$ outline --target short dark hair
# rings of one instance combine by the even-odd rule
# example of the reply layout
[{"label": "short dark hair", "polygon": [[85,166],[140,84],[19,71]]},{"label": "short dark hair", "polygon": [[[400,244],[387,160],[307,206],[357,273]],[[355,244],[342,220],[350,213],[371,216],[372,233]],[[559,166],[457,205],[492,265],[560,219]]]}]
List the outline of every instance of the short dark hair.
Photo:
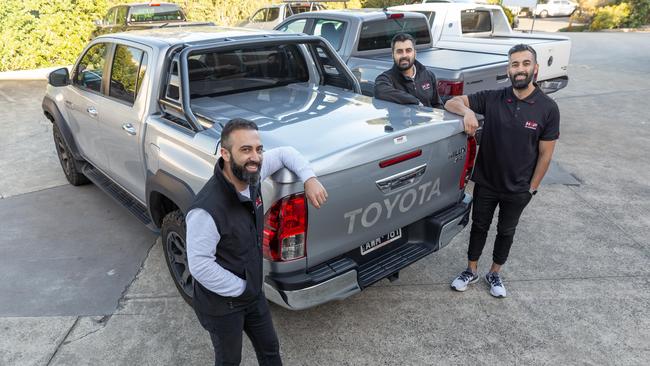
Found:
[{"label": "short dark hair", "polygon": [[244,129],[249,130],[258,130],[257,125],[253,122],[249,120],[241,118],[235,118],[230,120],[229,120],[223,128],[221,134],[221,143],[223,147],[229,150],[233,147],[229,141],[230,135],[233,131]]},{"label": "short dark hair", "polygon": [[518,44],[514,46],[508,51],[508,57],[509,59],[511,55],[515,53],[527,51],[532,53],[534,62],[537,63],[537,54],[533,47],[530,46],[526,44]]},{"label": "short dark hair", "polygon": [[394,51],[394,46],[396,42],[403,42],[409,40],[412,42],[413,46],[417,45],[415,39],[411,34],[407,33],[398,33],[392,38],[391,43],[391,50]]}]

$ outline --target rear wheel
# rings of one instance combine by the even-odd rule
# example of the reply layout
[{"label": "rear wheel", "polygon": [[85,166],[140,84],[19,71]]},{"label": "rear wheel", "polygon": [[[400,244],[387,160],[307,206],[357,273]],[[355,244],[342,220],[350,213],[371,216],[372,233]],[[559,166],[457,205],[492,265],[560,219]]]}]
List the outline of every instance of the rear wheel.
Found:
[{"label": "rear wheel", "polygon": [[544,10],[540,13],[540,17],[543,18],[547,18],[548,16],[548,11]]},{"label": "rear wheel", "polygon": [[188,304],[192,305],[193,289],[193,279],[190,273],[187,259],[186,246],[186,226],[183,213],[179,210],[175,210],[164,217],[161,230],[161,238],[165,257],[167,265],[173,280],[178,290],[183,298]]},{"label": "rear wheel", "polygon": [[78,166],[79,164],[75,160],[57,125],[53,123],[53,137],[58,157],[65,176],[71,185],[76,186],[87,184],[89,183],[89,179],[82,174]]}]

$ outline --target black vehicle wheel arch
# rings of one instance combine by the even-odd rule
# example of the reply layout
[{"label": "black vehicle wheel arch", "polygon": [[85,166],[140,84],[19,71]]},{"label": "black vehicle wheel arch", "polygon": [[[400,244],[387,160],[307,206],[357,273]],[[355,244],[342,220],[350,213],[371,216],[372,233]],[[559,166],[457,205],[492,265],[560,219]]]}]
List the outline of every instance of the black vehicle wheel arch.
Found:
[{"label": "black vehicle wheel arch", "polygon": [[161,228],[164,217],[171,212],[178,209],[185,214],[192,203],[195,195],[189,185],[171,174],[163,170],[158,170],[155,174],[151,174],[147,179],[146,189],[147,205],[149,209],[151,218],[156,227]]},{"label": "black vehicle wheel arch", "polygon": [[82,161],[84,160],[77,146],[70,128],[68,124],[65,120],[54,100],[47,96],[45,96],[42,103],[42,107],[44,114],[51,122],[57,126],[63,138],[75,160]]}]

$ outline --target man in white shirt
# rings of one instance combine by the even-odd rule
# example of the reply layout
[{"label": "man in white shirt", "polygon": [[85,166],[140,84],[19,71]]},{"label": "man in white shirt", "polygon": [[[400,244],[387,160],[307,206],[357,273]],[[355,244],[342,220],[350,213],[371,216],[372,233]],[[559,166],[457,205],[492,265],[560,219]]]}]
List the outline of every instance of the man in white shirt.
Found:
[{"label": "man in white shirt", "polygon": [[293,147],[281,147],[264,152],[255,122],[235,118],[225,125],[221,137],[221,157],[215,166],[214,175],[197,195],[186,217],[187,233],[187,253],[190,272],[194,278],[194,290],[193,305],[198,318],[204,328],[209,331],[215,352],[215,365],[238,365],[241,361],[242,330],[246,333],[255,349],[260,365],[281,365],[278,340],[272,322],[267,302],[262,291],[262,249],[264,214],[260,190],[260,182],[284,166],[294,172],[304,182],[306,199],[317,209],[327,200],[327,192],[315,176],[307,161]]}]

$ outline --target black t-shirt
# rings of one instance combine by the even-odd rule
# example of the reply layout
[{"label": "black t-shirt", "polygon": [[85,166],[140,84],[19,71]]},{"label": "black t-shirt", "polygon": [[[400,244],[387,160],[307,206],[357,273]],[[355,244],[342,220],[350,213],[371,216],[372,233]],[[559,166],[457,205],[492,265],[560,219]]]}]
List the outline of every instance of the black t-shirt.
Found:
[{"label": "black t-shirt", "polygon": [[559,138],[559,128],[560,114],[557,104],[538,88],[522,101],[516,97],[511,87],[502,89],[482,91],[468,96],[470,108],[476,113],[484,115],[485,119],[477,159],[472,178],[473,182],[498,192],[517,193],[528,191],[537,161],[539,149],[539,141],[551,141]]}]

